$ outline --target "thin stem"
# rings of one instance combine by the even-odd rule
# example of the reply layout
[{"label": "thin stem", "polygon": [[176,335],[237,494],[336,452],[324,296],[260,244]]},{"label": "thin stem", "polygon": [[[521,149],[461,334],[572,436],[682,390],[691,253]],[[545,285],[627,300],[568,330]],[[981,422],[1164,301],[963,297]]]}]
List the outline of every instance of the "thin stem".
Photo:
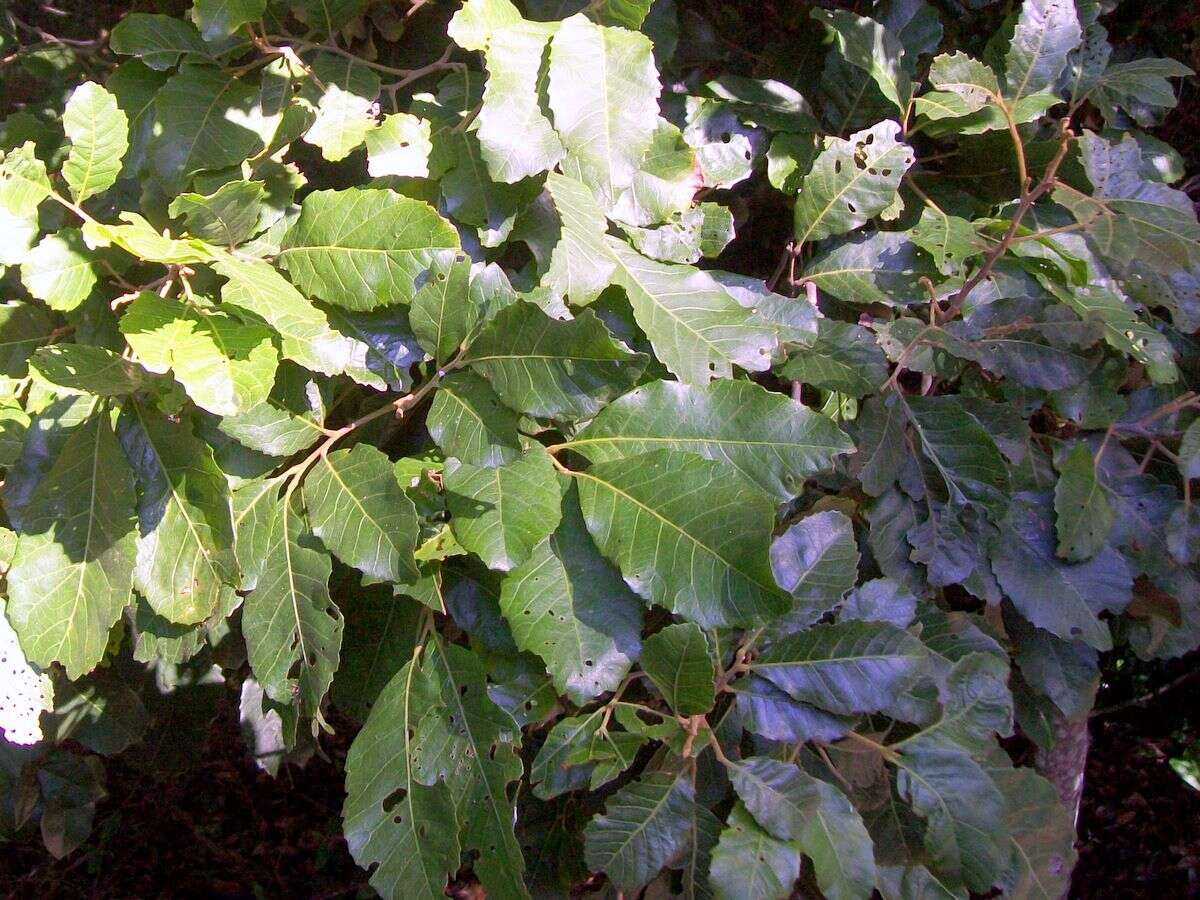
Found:
[{"label": "thin stem", "polygon": [[879,743],[863,735],[853,731],[848,731],[845,737],[854,741],[875,751],[886,760],[893,763],[899,762],[900,754],[890,747]]},{"label": "thin stem", "polygon": [[735,764],[724,752],[713,730],[709,727],[708,732],[708,741],[718,761],[727,767],[733,767]]}]

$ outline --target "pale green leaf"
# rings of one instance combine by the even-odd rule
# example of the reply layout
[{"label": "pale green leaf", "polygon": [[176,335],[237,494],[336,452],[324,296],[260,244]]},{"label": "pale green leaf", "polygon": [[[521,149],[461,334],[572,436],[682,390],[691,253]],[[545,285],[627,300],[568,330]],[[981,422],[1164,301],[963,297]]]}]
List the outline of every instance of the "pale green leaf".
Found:
[{"label": "pale green leaf", "polygon": [[256,231],[262,211],[262,205],[267,194],[266,186],[260,181],[230,180],[211,194],[184,193],[173,199],[167,210],[172,217],[183,216],[187,233],[207,241],[229,247],[237,246]]},{"label": "pale green leaf", "polygon": [[121,170],[123,158],[128,148],[128,121],[113,95],[94,82],[85,82],[76,88],[67,102],[63,115],[63,128],[72,146],[61,172],[78,204],[108,189],[116,180]]},{"label": "pale green leaf", "polygon": [[203,38],[207,40],[217,40],[228,36],[245,24],[253,23],[261,19],[266,7],[266,0],[195,0],[191,15]]},{"label": "pale green leaf", "polygon": [[429,121],[407,113],[397,113],[384,116],[378,127],[367,132],[365,138],[368,155],[368,174],[374,177],[392,176],[424,178],[429,176],[429,159],[433,146],[431,142],[431,125]]},{"label": "pale green leaf", "polygon": [[197,405],[216,415],[235,415],[254,409],[266,400],[274,381],[278,357],[270,329],[260,324],[242,322],[218,309],[143,292],[129,306],[120,321],[120,329],[139,360],[148,370],[161,374],[171,371]]},{"label": "pale green leaf", "polygon": [[710,878],[715,897],[719,900],[784,900],[792,895],[794,883],[800,875],[801,851],[798,842],[779,840],[761,827],[741,803],[737,803],[730,812],[727,823],[712,854]]},{"label": "pale green leaf", "polygon": [[643,648],[642,669],[659,690],[670,707],[679,716],[703,715],[711,709],[715,700],[716,671],[708,643],[703,631],[693,623],[671,624],[646,639]]},{"label": "pale green leaf", "polygon": [[85,246],[80,231],[73,229],[65,229],[55,234],[47,235],[26,255],[21,265],[21,280],[27,290],[36,298],[43,301],[52,309],[63,311],[75,310],[88,296],[98,280],[91,256]]},{"label": "pale green leaf", "polygon": [[1074,0],[1024,0],[1005,59],[1005,96],[1011,101],[1017,101],[1029,95],[1054,89],[1066,67],[1070,53],[1078,47],[1082,39],[1082,31]]}]

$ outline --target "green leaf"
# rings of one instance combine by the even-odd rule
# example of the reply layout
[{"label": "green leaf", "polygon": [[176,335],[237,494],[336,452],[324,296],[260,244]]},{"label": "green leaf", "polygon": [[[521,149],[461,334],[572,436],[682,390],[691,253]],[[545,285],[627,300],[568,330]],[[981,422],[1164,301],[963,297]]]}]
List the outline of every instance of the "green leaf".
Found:
[{"label": "green leaf", "polygon": [[588,864],[593,870],[605,872],[616,888],[631,895],[649,882],[685,848],[695,795],[692,783],[686,775],[657,772],[645,775],[621,789],[607,801],[604,813],[595,815],[584,830],[585,851]]},{"label": "green leaf", "polygon": [[196,29],[191,24],[171,16],[154,14],[132,13],[123,18],[113,29],[110,38],[110,47],[115,54],[138,57],[150,69],[161,71],[174,67],[182,56],[195,55],[205,57],[209,56],[209,51]]},{"label": "green leaf", "polygon": [[149,151],[152,171],[169,187],[182,187],[193,174],[201,170],[235,166],[262,150],[265,142],[261,134],[251,128],[258,91],[232,73],[197,64],[186,63],[169,79],[156,96],[156,130]]},{"label": "green leaf", "polygon": [[1080,158],[1093,190],[1091,197],[1061,186],[1053,192],[1054,199],[1071,209],[1077,220],[1084,224],[1102,254],[1121,268],[1135,261],[1164,273],[1189,268],[1195,257],[1200,228],[1189,197],[1182,192],[1155,181],[1146,181],[1141,174],[1141,154],[1136,140],[1128,134],[1119,141],[1110,141],[1087,130],[1079,138]]},{"label": "green leaf", "polygon": [[270,265],[264,262],[239,260],[230,256],[219,259],[213,268],[228,279],[221,292],[222,304],[237,308],[244,316],[261,318],[281,336],[281,355],[313,371],[329,375],[345,373],[360,383],[379,388],[388,388],[397,373],[389,358],[386,342],[392,329],[384,328],[372,334],[368,323],[352,329],[356,323],[343,314],[331,319],[331,314],[314,305]]},{"label": "green leaf", "polygon": [[128,119],[111,94],[95,82],[85,82],[76,88],[67,102],[63,116],[63,128],[72,146],[61,173],[70,188],[73,199],[79,203],[108,189],[116,180],[121,170],[123,158],[128,148]]},{"label": "green leaf", "polygon": [[322,456],[306,476],[303,487],[303,498],[313,533],[340,560],[373,578],[391,582],[402,582],[419,575],[412,553],[418,540],[418,524],[415,508],[396,480],[391,462],[384,453],[369,445],[361,444],[349,449],[336,451]]},{"label": "green leaf", "polygon": [[451,226],[424,202],[399,195],[393,191],[357,188],[340,191],[315,191],[304,199],[299,218],[283,239],[278,261],[305,294],[353,310],[368,310],[381,305],[410,302],[416,290],[416,280],[443,253],[459,248],[458,236]]},{"label": "green leaf", "polygon": [[711,883],[717,900],[784,900],[792,894],[794,884],[800,874],[801,850],[798,842],[779,840],[761,827],[741,803],[737,803],[729,814],[726,827],[712,853]]},{"label": "green leaf", "polygon": [[916,302],[927,302],[928,296],[920,281],[921,276],[934,277],[937,271],[918,246],[901,232],[873,232],[851,236],[832,244],[828,249],[817,254],[804,269],[803,279],[816,283],[819,289],[849,303],[861,305],[879,303],[890,306]]},{"label": "green leaf", "polygon": [[28,360],[35,349],[49,341],[54,328],[53,320],[39,305],[10,301],[0,304],[0,373],[9,378],[23,377],[26,373]]},{"label": "green leaf", "polygon": [[502,403],[486,380],[470,371],[455,371],[440,383],[426,420],[430,435],[447,457],[454,457],[471,466],[490,468],[512,462],[521,454],[521,446],[518,425],[520,417]]},{"label": "green leaf", "polygon": [[956,399],[948,397],[936,398],[908,397],[905,402],[923,449],[942,477],[951,496],[958,503],[970,502],[979,503],[995,520],[1003,516],[1009,501],[1009,471],[992,438],[976,418],[970,415]]},{"label": "green leaf", "polygon": [[514,303],[498,312],[473,341],[463,361],[486,378],[503,402],[521,414],[551,418],[580,418],[596,414],[606,402],[633,386],[645,366],[646,355],[630,352],[617,342],[590,309],[571,321],[554,320],[529,303]]},{"label": "green leaf", "polygon": [[418,603],[394,594],[391,586],[380,585],[361,589],[344,611],[345,616],[341,660],[332,688],[332,697],[338,708],[360,721],[365,721],[379,696],[394,676],[411,659],[421,628],[424,607]]},{"label": "green leaf", "polygon": [[1024,0],[1005,59],[1005,95],[1008,100],[1017,101],[1029,95],[1049,90],[1054,90],[1066,66],[1070,53],[1078,47],[1082,39],[1082,32],[1075,4],[1072,0]]},{"label": "green leaf", "polygon": [[735,364],[749,371],[763,371],[769,367],[778,341],[776,333],[756,319],[752,310],[741,305],[729,291],[709,274],[694,267],[661,263],[642,256],[621,241],[609,237],[609,247],[617,262],[616,282],[625,289],[638,324],[647,335],[660,361],[684,383],[703,385],[715,378],[730,378]]},{"label": "green leaf", "polygon": [[[956,115],[960,115],[975,112],[987,105],[998,102],[1001,97],[1001,89],[997,78],[992,69],[962,52],[938,55],[931,63],[929,74],[929,83],[940,91],[956,95],[963,103]],[[938,118],[942,116],[926,113],[931,118]]]},{"label": "green leaf", "polygon": [[1070,875],[1077,857],[1074,847],[1075,827],[1072,814],[1061,802],[1051,782],[1029,768],[1003,767],[989,769],[989,773],[1006,800],[1004,825],[1011,845],[1010,863],[1000,880],[1001,889],[1008,895],[1053,900],[1069,889]]},{"label": "green leaf", "polygon": [[730,475],[726,466],[678,450],[660,450],[627,459],[598,463],[585,472],[573,473],[579,484],[581,506],[587,526],[602,553],[618,565],[627,583],[639,595],[705,627],[756,623],[784,612],[788,600],[773,584],[767,556],[774,507],[765,495]]},{"label": "green leaf", "polygon": [[140,483],[141,493],[138,507],[139,527],[134,585],[156,613],[173,622],[188,624],[204,620],[218,610],[240,579],[234,552],[234,531],[229,487],[222,472],[217,467],[210,448],[193,435],[188,420],[177,423],[139,405],[132,405],[122,429],[122,444]]},{"label": "green leaf", "polygon": [[346,800],[343,810],[344,830],[351,854],[364,868],[379,864],[370,881],[385,896],[398,896],[402,891],[436,897],[460,862],[459,827],[450,785],[417,770],[416,726],[433,706],[443,703],[432,659],[415,657],[396,674],[380,694],[365,725],[353,743],[346,761]]},{"label": "green leaf", "polygon": [[161,374],[171,371],[197,405],[215,415],[232,416],[254,409],[266,401],[274,381],[278,357],[271,330],[259,324],[244,323],[218,309],[142,292],[129,306],[120,321],[120,329],[139,360],[148,370]]},{"label": "green leaf", "polygon": [[639,387],[609,404],[565,446],[596,462],[624,459],[661,448],[687,451],[729,465],[751,482],[784,502],[794,496],[805,478],[832,467],[837,455],[853,450],[850,440],[826,417],[781,394],[769,392],[748,381],[717,381],[701,387],[666,381],[656,381]]},{"label": "green leaf", "polygon": [[370,132],[377,127],[374,110],[375,104],[374,98],[361,96],[336,84],[328,84],[319,100],[315,119],[304,135],[304,140],[320,148],[325,159],[334,162],[345,159],[349,154],[362,145]]},{"label": "green leaf", "polygon": [[910,77],[904,66],[905,48],[896,35],[875,20],[857,15],[847,10],[813,9],[810,15],[828,29],[846,61],[870,75],[886,98],[903,114],[906,110],[912,91]]},{"label": "green leaf", "polygon": [[642,669],[659,690],[670,707],[679,716],[703,715],[711,709],[715,700],[716,671],[708,643],[703,631],[693,623],[681,623],[668,626],[646,639],[643,648]]},{"label": "green leaf", "polygon": [[912,148],[898,140],[900,124],[889,120],[853,134],[847,139],[830,137],[802,182],[795,208],[794,231],[797,241],[801,244],[852,231],[876,216],[883,214],[895,203],[900,182],[915,158]]},{"label": "green leaf", "polygon": [[0,238],[0,265],[14,265],[23,261],[26,252],[40,232],[37,213],[40,205],[50,194],[50,185],[45,165],[36,155],[34,141],[28,141],[18,148],[5,152],[0,163]]},{"label": "green leaf", "polygon": [[541,282],[577,306],[587,305],[609,285],[616,266],[606,240],[607,223],[603,211],[586,185],[578,180],[552,172],[547,178],[546,184],[561,222],[561,238],[552,251],[549,267]]},{"label": "green leaf", "polygon": [[91,671],[103,658],[110,630],[130,601],[135,554],[133,477],[113,431],[108,412],[100,412],[73,428],[21,514],[16,549],[7,577],[8,591],[7,616],[18,636],[27,660],[44,668],[57,661],[63,665],[69,678],[76,679]]},{"label": "green leaf", "polygon": [[410,321],[414,334],[424,350],[430,354],[439,365],[449,361],[459,350],[476,326],[482,311],[468,294],[471,269],[470,259],[464,256],[448,256],[434,260],[427,282],[418,289],[412,299],[410,311]]},{"label": "green leaf", "polygon": [[852,621],[831,625],[819,625],[774,642],[754,661],[751,671],[774,684],[793,698],[841,714],[872,712],[888,707],[915,682],[925,666],[926,654],[919,641],[906,632],[885,623]]},{"label": "green leaf", "polygon": [[788,617],[788,624],[806,626],[834,607],[856,583],[860,557],[851,521],[844,513],[834,510],[824,510],[800,520],[772,542],[771,549],[772,570],[777,584],[792,595],[794,602]]},{"label": "green leaf", "polygon": [[429,176],[429,159],[433,146],[431,142],[431,125],[429,121],[407,113],[397,113],[384,116],[378,127],[368,131],[365,137],[368,155],[368,174],[374,178],[390,176],[425,178]]},{"label": "green leaf", "polygon": [[966,259],[983,251],[984,246],[971,222],[960,217],[946,214],[940,210],[927,206],[922,213],[921,220],[910,232],[913,242],[930,254],[935,265],[942,274],[950,275],[960,271]]},{"label": "green leaf", "polygon": [[538,447],[527,452],[511,463],[492,468],[479,468],[455,461],[448,463],[443,477],[454,533],[463,547],[479,556],[489,568],[509,571],[530,559],[535,547],[555,530],[560,520],[561,489],[558,476],[548,455]]},{"label": "green leaf", "polygon": [[1196,420],[1188,427],[1180,441],[1177,455],[1179,460],[1177,465],[1183,478],[1191,480],[1200,478],[1200,420]]},{"label": "green leaf", "polygon": [[227,37],[245,24],[252,23],[261,19],[266,7],[266,0],[195,0],[191,15],[203,38],[212,41]]},{"label": "green leaf", "polygon": [[91,257],[86,249],[80,231],[73,229],[65,229],[55,234],[47,235],[27,254],[21,265],[21,280],[28,292],[54,310],[67,311],[75,309],[88,297],[98,280]]},{"label": "green leaf", "polygon": [[314,29],[331,36],[365,12],[368,0],[291,0],[290,4],[299,19]]},{"label": "green leaf", "polygon": [[518,648],[538,654],[545,662],[557,690],[581,706],[603,693],[615,690],[640,652],[641,604],[620,579],[619,574],[598,554],[584,526],[574,489],[564,498],[562,520],[552,535],[535,546],[529,559],[512,570],[503,582],[499,604]]},{"label": "green leaf", "polygon": [[173,199],[167,210],[172,217],[184,217],[188,233],[204,240],[230,247],[238,245],[256,231],[262,210],[262,204],[267,195],[266,187],[262,181],[231,180],[211,194],[184,193]]},{"label": "green leaf", "polygon": [[779,371],[784,378],[856,397],[862,397],[876,392],[888,376],[887,359],[870,331],[854,324],[823,318],[818,321],[818,335],[816,341],[809,346],[797,349]]},{"label": "green leaf", "polygon": [[897,790],[926,822],[924,842],[933,870],[950,878],[963,881],[975,892],[988,891],[1000,875],[1006,860],[1004,821],[1004,798],[986,773],[965,751],[931,742],[915,741],[905,746],[897,776]]},{"label": "green leaf", "polygon": [[513,183],[551,169],[563,159],[565,152],[561,141],[539,103],[540,63],[557,25],[524,21],[514,6],[506,1],[472,0],[456,14],[449,27],[450,37],[464,49],[483,51],[488,74],[476,131],[489,174],[495,181]]},{"label": "green leaf", "polygon": [[806,773],[797,766],[766,757],[752,757],[732,766],[731,779],[738,796],[760,825],[776,837],[786,841],[795,840],[806,855],[813,859],[818,882],[825,897],[832,898],[865,898],[871,896],[876,876],[872,841],[857,811],[837,788]]},{"label": "green leaf", "polygon": [[305,538],[303,521],[288,495],[282,502],[274,501],[264,510],[261,567],[255,588],[244,601],[242,624],[250,666],[267,695],[278,703],[295,704],[301,715],[320,715],[320,706],[338,666],[343,628],[342,614],[333,603],[327,587],[332,564],[328,554],[314,549]]},{"label": "green leaf", "polygon": [[562,21],[551,41],[547,93],[554,124],[567,154],[561,163],[563,172],[590,187],[603,207],[612,208],[622,192],[630,187],[642,159],[651,144],[656,127],[660,86],[650,39],[636,31],[598,26],[580,14]]},{"label": "green leaf", "polygon": [[1108,650],[1113,643],[1107,625],[1098,618],[1099,611],[1109,606],[1120,609],[1130,600],[1131,575],[1121,555],[1109,545],[1086,562],[1067,564],[1057,557],[1049,498],[1022,493],[1016,496],[1007,516],[1001,524],[1000,536],[991,552],[993,569],[1000,585],[1022,615],[1034,624],[1066,640],[1081,640],[1100,650]]},{"label": "green leaf", "polygon": [[99,346],[87,344],[56,344],[37,349],[28,363],[33,377],[59,394],[83,394],[108,397],[125,396],[154,387],[154,379],[141,366]]},{"label": "green leaf", "polygon": [[1114,514],[1096,474],[1096,461],[1087,445],[1079,442],[1067,452],[1059,466],[1059,477],[1055,489],[1055,507],[1058,539],[1057,556],[1072,562],[1079,562],[1094,556],[1105,544],[1114,524]]}]

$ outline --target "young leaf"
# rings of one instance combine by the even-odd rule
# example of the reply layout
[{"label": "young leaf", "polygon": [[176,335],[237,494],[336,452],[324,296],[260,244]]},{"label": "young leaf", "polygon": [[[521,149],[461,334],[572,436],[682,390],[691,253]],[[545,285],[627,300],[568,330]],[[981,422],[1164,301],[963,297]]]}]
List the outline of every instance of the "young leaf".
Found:
[{"label": "young leaf", "polygon": [[660,691],[670,707],[679,716],[703,715],[711,709],[715,700],[715,666],[704,632],[692,622],[668,626],[646,639],[643,649],[642,669]]},{"label": "young leaf", "polygon": [[616,563],[630,587],[646,600],[663,605],[706,628],[748,624],[777,616],[787,608],[787,598],[773,584],[767,557],[773,510],[767,496],[736,478],[729,478],[726,466],[682,451],[660,450],[629,459],[596,464],[585,472],[575,472],[586,526],[603,554]]},{"label": "young leaf", "polygon": [[499,604],[518,648],[538,654],[546,662],[556,689],[581,706],[604,692],[615,690],[640,652],[641,603],[622,582],[618,573],[598,554],[583,523],[576,492],[572,489],[563,500],[563,518],[554,533],[536,546],[527,562],[513,569],[503,583]]},{"label": "young leaf", "polygon": [[415,508],[396,480],[391,461],[375,447],[361,445],[323,455],[306,476],[303,487],[303,498],[313,533],[340,560],[373,578],[391,582],[401,582],[417,577],[419,573],[412,555],[418,540],[418,523]]},{"label": "young leaf", "polygon": [[78,204],[108,189],[116,180],[121,170],[123,158],[128,148],[128,120],[112,95],[97,83],[85,82],[75,89],[66,105],[63,116],[63,128],[72,146],[61,172]]}]

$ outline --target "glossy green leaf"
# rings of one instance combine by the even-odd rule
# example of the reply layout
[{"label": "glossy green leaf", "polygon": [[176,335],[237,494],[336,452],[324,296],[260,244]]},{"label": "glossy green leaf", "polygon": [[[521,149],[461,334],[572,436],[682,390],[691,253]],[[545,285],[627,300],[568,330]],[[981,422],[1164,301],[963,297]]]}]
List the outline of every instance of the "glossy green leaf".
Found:
[{"label": "glossy green leaf", "polygon": [[832,467],[837,455],[851,451],[850,441],[829,419],[782,395],[766,391],[747,381],[717,381],[701,387],[659,380],[639,387],[606,406],[567,446],[595,462],[623,459],[661,448],[687,451],[712,460],[727,463],[748,481],[784,501],[791,498],[805,478]]},{"label": "glossy green leaf", "polygon": [[558,476],[548,455],[539,448],[527,452],[510,463],[492,468],[479,468],[463,463],[450,462],[444,474],[447,504],[452,516],[454,532],[462,546],[479,556],[490,568],[509,571],[529,560],[535,548],[554,531],[560,520],[561,489]]},{"label": "glossy green leaf", "polygon": [[499,397],[511,408],[526,415],[575,418],[595,414],[609,400],[631,387],[645,365],[645,355],[630,352],[618,343],[590,310],[569,321],[554,320],[529,303],[516,303],[502,309],[475,338],[463,360],[488,380]]},{"label": "glossy green leaf", "polygon": [[916,681],[925,666],[925,652],[919,641],[904,631],[884,623],[851,621],[832,625],[819,625],[773,643],[754,661],[751,671],[770,681],[796,700],[807,702],[836,713],[847,714],[876,711],[887,707]]}]

